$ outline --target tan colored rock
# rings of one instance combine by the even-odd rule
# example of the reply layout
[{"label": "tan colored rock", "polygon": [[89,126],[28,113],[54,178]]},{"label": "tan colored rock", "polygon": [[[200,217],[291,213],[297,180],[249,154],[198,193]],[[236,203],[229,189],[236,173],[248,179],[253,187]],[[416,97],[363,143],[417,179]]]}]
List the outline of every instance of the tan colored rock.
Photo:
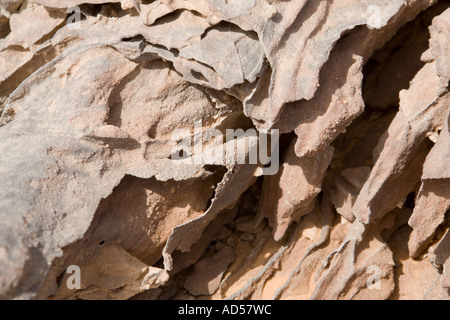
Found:
[{"label": "tan colored rock", "polygon": [[[227,0],[64,0],[0,0],[0,299],[239,299],[449,299],[450,275],[449,241],[450,177],[449,85],[450,11],[448,0],[341,0],[331,1]],[[270,164],[263,152],[271,146]]]},{"label": "tan colored rock", "polygon": [[285,160],[277,175],[266,177],[264,183],[262,190],[262,197],[258,212],[259,219],[267,217],[270,225],[273,231],[274,239],[279,240],[284,236],[289,226],[294,222],[298,222],[301,217],[311,212],[314,208],[316,197],[321,190],[321,184],[327,168],[332,158],[332,150],[328,150],[316,157],[309,157],[298,158],[294,151],[294,143],[289,146],[285,156]]},{"label": "tan colored rock", "polygon": [[345,238],[339,248],[330,254],[324,261],[321,269],[318,273],[317,285],[311,297],[313,299],[359,299],[370,300],[387,299],[392,293],[394,289],[393,269],[394,263],[392,253],[386,243],[381,240],[377,230],[376,229],[380,227],[375,224],[367,229],[360,221],[355,221],[350,228]]},{"label": "tan colored rock", "polygon": [[204,295],[211,295],[215,293],[219,287],[224,273],[229,264],[231,264],[234,259],[234,253],[231,247],[226,246],[212,257],[202,259],[196,264],[193,273],[185,280],[184,286],[189,292],[195,296]]},{"label": "tan colored rock", "polygon": [[450,38],[449,24],[450,10],[447,9],[445,12],[438,16],[433,19],[433,23],[430,27],[431,38],[430,39],[430,48],[432,52],[432,56],[436,59],[437,65],[437,73],[441,78],[443,86],[446,86],[450,80],[450,72],[449,51],[448,42]]},{"label": "tan colored rock", "polygon": [[430,250],[434,258],[432,262],[442,268],[442,273],[440,281],[440,285],[444,288],[449,289],[450,287],[450,256],[449,252],[450,246],[450,235],[448,229],[441,240],[434,246]]},{"label": "tan colored rock", "polygon": [[370,174],[370,167],[363,166],[365,167],[348,168],[341,171],[341,175],[336,179],[335,188],[331,191],[330,198],[335,207],[337,212],[350,222],[352,222],[355,218],[352,212],[353,206],[362,187]]},{"label": "tan colored rock", "polygon": [[442,126],[448,110],[450,95],[445,93],[447,89],[441,87],[439,78],[436,72],[436,63],[428,63],[421,69],[412,82],[409,90],[400,92],[400,109],[385,135],[381,138],[378,146],[374,151],[374,156],[377,160],[353,207],[353,213],[361,222],[368,223],[374,219],[379,218],[397,206],[401,206],[420,178],[421,167],[429,150],[429,145],[426,139],[427,134],[435,131]]},{"label": "tan colored rock", "polygon": [[41,6],[35,6],[22,11],[19,13],[11,15],[9,23],[10,24],[11,32],[5,40],[4,40],[6,44],[23,47],[24,49],[28,49],[33,45],[39,43],[44,37],[48,35],[64,22],[66,15],[65,10],[57,10],[47,9]]},{"label": "tan colored rock", "polygon": [[[92,252],[86,264],[80,264],[79,266],[82,273],[80,289],[74,291],[69,289],[65,286],[61,286],[61,290],[56,294],[55,299],[127,299],[138,293],[152,288],[156,288],[165,283],[169,277],[165,270],[151,267],[146,265],[128,253],[120,247],[113,245],[99,248],[97,252]],[[64,283],[70,280],[67,274],[61,281]]]}]

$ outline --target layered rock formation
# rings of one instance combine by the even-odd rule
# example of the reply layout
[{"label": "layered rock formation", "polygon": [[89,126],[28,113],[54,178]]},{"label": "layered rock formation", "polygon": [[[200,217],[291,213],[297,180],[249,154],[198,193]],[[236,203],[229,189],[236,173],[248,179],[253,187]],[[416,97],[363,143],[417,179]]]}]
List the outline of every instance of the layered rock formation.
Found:
[{"label": "layered rock formation", "polygon": [[[450,295],[450,129],[450,2],[445,0],[133,0],[1,0],[0,11],[0,299],[448,299]],[[223,141],[232,128],[236,139]],[[79,285],[69,285],[78,271]]]}]

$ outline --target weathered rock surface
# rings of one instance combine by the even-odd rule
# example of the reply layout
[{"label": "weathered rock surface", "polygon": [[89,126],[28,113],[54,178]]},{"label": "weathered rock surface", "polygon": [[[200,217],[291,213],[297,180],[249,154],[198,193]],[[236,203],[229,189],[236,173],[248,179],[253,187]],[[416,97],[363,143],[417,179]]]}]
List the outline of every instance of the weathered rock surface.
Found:
[{"label": "weathered rock surface", "polygon": [[0,299],[450,299],[450,92],[450,2],[443,0],[304,0],[292,1],[270,0],[115,0],[3,0],[0,9]]}]

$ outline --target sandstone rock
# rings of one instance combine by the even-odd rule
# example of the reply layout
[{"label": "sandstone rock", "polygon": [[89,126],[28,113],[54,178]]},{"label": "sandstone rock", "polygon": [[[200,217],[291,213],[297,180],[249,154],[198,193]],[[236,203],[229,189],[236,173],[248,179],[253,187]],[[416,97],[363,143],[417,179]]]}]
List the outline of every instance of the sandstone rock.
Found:
[{"label": "sandstone rock", "polygon": [[259,219],[268,218],[269,223],[272,228],[275,241],[281,239],[292,222],[298,222],[301,217],[309,213],[314,207],[316,197],[321,190],[321,184],[326,170],[332,158],[332,150],[328,150],[324,152],[316,157],[309,157],[298,158],[294,151],[294,143],[289,146],[285,156],[285,160],[277,175],[266,177],[262,190],[262,197],[258,213]]},{"label": "sandstone rock", "polygon": [[[79,266],[83,273],[80,290],[69,290],[66,286],[62,286],[56,295],[54,299],[127,299],[133,296],[138,292],[142,292],[151,288],[157,288],[168,280],[168,276],[165,270],[147,266],[121,248],[113,245],[104,247],[99,249],[100,252],[92,252],[90,261],[86,265],[82,263]],[[61,281],[67,281],[67,274]]]},{"label": "sandstone rock", "polygon": [[196,296],[201,295],[211,295],[216,292],[220,285],[221,279],[228,266],[234,259],[234,253],[231,247],[226,246],[212,257],[201,259],[203,260],[198,261],[193,272],[186,280],[184,284],[185,288],[192,294]]},{"label": "sandstone rock", "polygon": [[412,82],[409,90],[400,92],[400,109],[386,133],[380,140],[379,144],[374,151],[374,156],[377,160],[353,207],[353,213],[361,222],[368,223],[374,219],[379,218],[397,206],[401,206],[420,178],[421,167],[430,148],[426,138],[427,134],[435,131],[443,125],[446,114],[447,115],[450,95],[446,94],[446,88],[441,87],[435,63],[428,63],[421,69]]},{"label": "sandstone rock", "polygon": [[[449,299],[450,277],[449,215],[450,203],[450,90],[450,4],[444,0],[335,0],[239,0],[66,0],[0,0],[0,299]],[[70,286],[74,271],[79,270],[79,286]]]}]

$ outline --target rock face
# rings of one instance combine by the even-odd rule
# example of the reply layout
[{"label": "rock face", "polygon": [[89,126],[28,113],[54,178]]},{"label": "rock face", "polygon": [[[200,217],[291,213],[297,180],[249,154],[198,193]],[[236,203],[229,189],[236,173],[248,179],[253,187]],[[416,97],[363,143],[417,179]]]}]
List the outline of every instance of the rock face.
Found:
[{"label": "rock face", "polygon": [[450,299],[450,2],[443,0],[294,0],[116,0],[10,0],[0,1],[0,299]]}]

